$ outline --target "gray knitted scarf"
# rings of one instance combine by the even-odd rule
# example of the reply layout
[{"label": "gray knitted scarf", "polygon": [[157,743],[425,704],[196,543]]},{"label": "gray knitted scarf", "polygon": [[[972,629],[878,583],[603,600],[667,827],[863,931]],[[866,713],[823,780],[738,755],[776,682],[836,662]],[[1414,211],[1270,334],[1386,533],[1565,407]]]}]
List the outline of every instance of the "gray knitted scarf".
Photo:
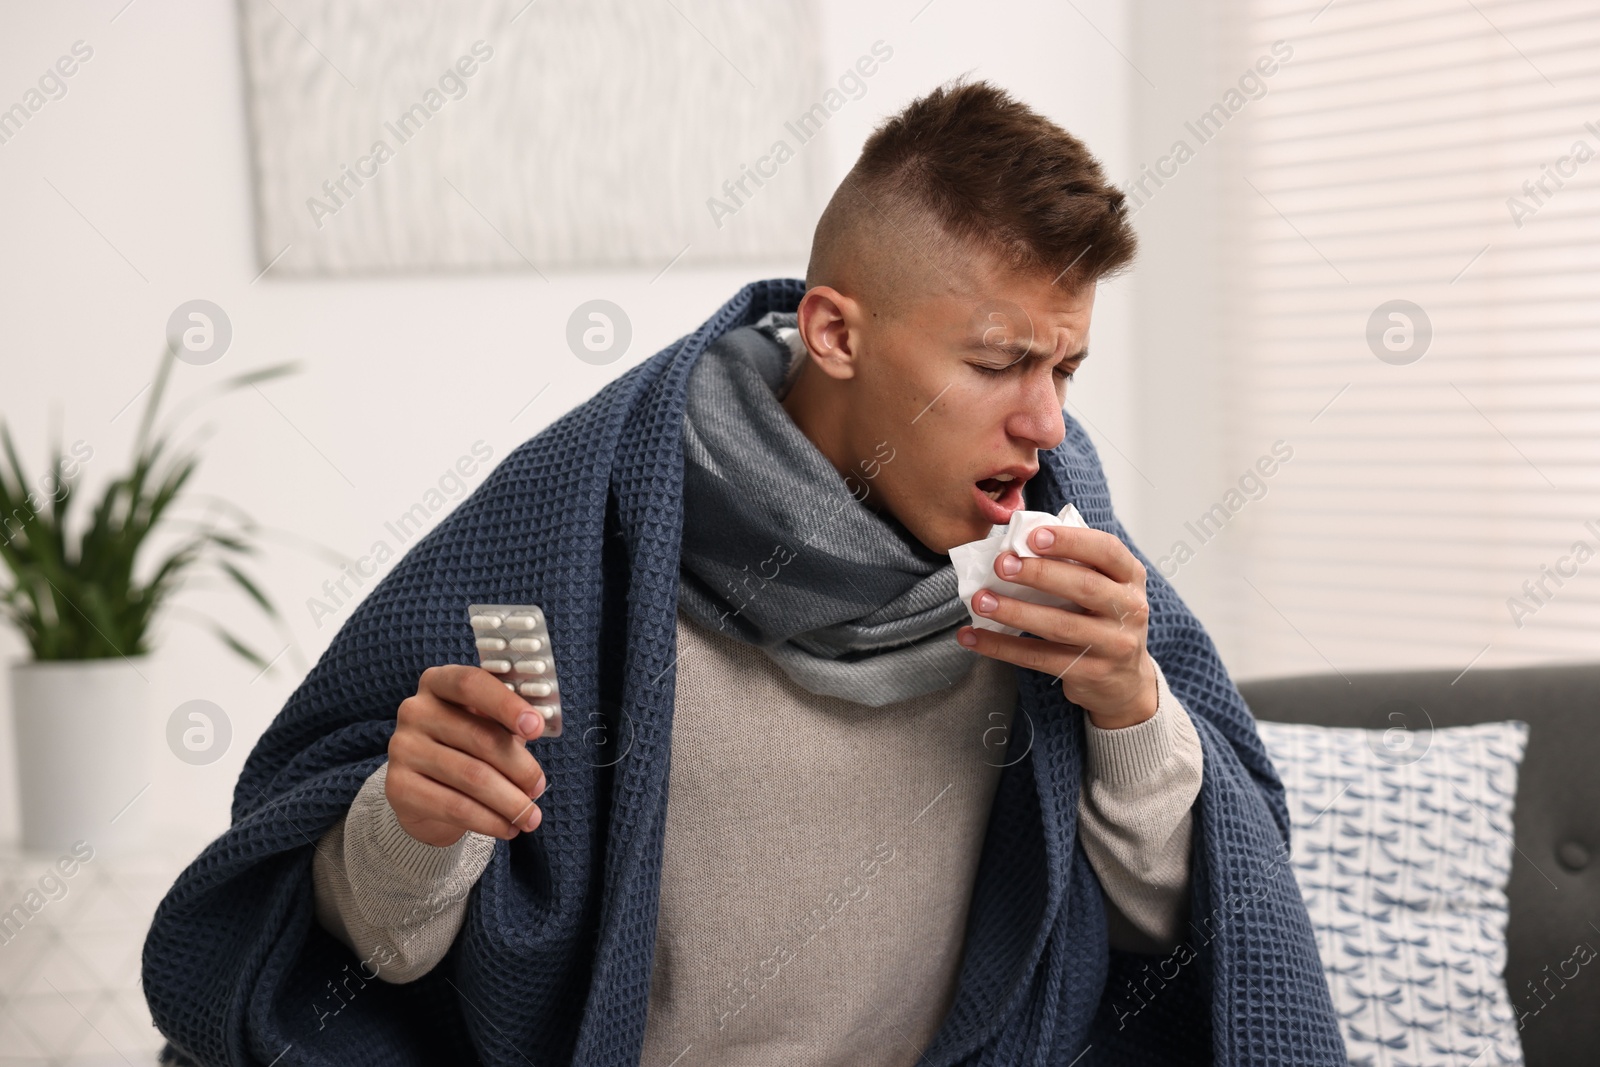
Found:
[{"label": "gray knitted scarf", "polygon": [[804,357],[791,313],[773,313],[721,337],[700,356],[687,382],[683,541],[679,605],[699,623],[761,648],[799,685],[811,692],[877,707],[949,687],[967,674],[977,657],[954,640],[954,632],[969,619],[948,555],[932,552],[893,516],[872,511],[859,500],[871,492],[871,480],[894,456],[888,443],[860,459],[850,478],[843,477],[795,423],[780,403]]}]

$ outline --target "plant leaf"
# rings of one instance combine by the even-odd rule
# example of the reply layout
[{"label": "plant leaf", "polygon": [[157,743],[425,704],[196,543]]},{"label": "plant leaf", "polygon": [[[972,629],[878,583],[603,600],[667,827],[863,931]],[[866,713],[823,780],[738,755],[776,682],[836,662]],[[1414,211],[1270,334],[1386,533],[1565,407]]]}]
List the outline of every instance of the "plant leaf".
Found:
[{"label": "plant leaf", "polygon": [[277,617],[278,613],[276,608],[251,580],[238,568],[228,560],[224,559],[218,561],[217,565],[224,571],[271,617]]}]

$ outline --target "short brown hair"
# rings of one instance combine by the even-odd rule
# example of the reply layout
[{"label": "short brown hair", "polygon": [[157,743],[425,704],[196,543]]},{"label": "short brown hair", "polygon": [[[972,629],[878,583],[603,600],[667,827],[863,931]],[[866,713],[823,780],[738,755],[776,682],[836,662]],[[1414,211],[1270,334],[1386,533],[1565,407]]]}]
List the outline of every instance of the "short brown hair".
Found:
[{"label": "short brown hair", "polygon": [[894,303],[893,285],[909,275],[890,261],[920,258],[931,264],[962,262],[963,253],[977,247],[994,255],[1004,267],[1017,272],[1049,274],[1070,290],[1122,269],[1134,259],[1137,241],[1127,215],[1125,194],[1107,181],[1099,163],[1079,139],[989,82],[963,83],[960,78],[916,100],[877,126],[818,221],[807,271],[807,285],[851,286],[864,296],[871,291],[881,303]]}]

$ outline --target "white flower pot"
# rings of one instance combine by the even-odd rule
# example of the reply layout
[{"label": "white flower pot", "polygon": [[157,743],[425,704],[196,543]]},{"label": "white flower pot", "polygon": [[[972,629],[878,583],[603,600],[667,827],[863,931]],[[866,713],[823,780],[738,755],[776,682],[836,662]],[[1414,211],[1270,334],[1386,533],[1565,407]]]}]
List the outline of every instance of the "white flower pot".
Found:
[{"label": "white flower pot", "polygon": [[149,747],[151,734],[148,656],[86,660],[14,662],[11,666],[12,707],[23,848],[53,856],[68,851],[75,841],[83,840],[99,854],[127,854],[147,844],[150,773]]}]

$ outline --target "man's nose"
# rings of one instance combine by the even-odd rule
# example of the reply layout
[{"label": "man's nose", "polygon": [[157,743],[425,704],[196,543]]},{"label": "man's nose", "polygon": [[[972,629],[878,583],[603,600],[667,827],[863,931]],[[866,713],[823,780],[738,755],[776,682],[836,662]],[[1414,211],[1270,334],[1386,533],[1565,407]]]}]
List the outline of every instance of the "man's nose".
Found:
[{"label": "man's nose", "polygon": [[1056,391],[1053,372],[1042,377],[1030,376],[1025,387],[1025,395],[1019,399],[1018,407],[1009,415],[1007,429],[1011,436],[1028,441],[1033,447],[1047,451],[1059,445],[1065,437],[1064,419],[1059,396]]}]

